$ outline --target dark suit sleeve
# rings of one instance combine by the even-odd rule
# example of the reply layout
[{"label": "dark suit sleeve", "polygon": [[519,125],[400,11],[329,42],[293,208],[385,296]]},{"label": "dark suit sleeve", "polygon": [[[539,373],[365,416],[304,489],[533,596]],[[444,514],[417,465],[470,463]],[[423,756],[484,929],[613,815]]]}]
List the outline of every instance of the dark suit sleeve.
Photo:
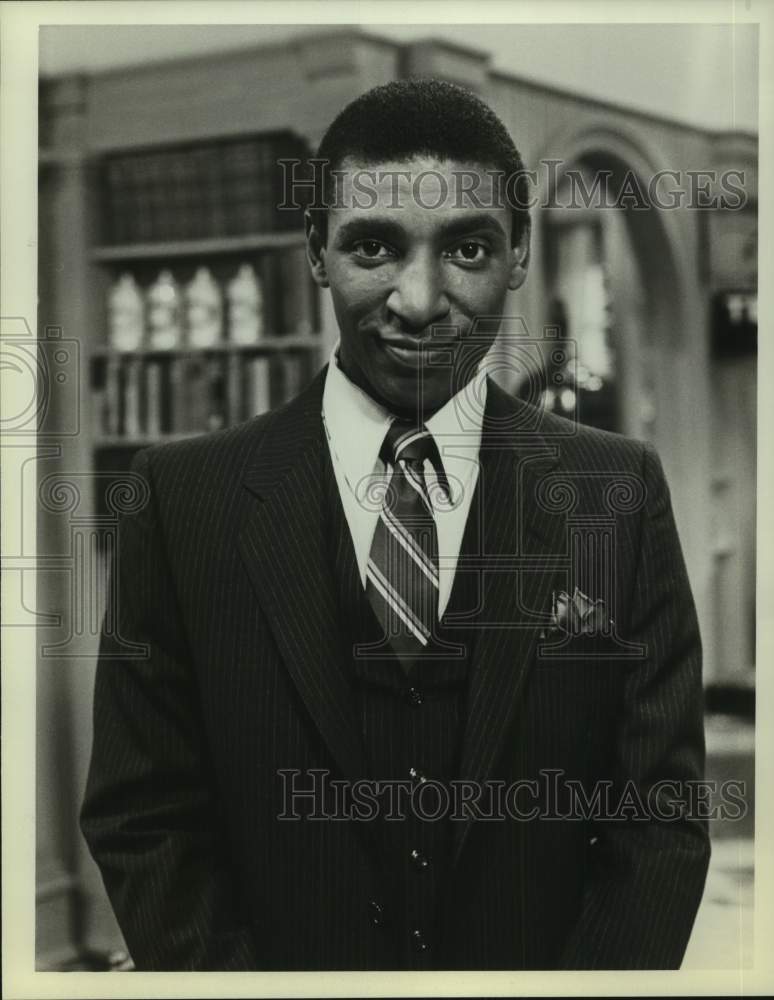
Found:
[{"label": "dark suit sleeve", "polygon": [[631,622],[624,638],[645,645],[644,658],[620,666],[626,673],[622,713],[617,732],[614,778],[618,790],[634,789],[637,800],[646,804],[648,817],[598,823],[582,914],[569,939],[563,957],[563,967],[577,969],[673,969],[681,964],[703,890],[710,853],[706,821],[686,815],[674,820],[666,819],[686,797],[690,783],[703,779],[704,753],[701,646],[696,615],[661,462],[649,444],[644,451],[642,473],[648,497],[642,515],[641,541],[631,601]]},{"label": "dark suit sleeve", "polygon": [[[94,738],[87,787],[81,814],[81,828],[96,861],[134,963],[139,970],[246,969],[259,967],[247,921],[242,917],[229,863],[229,851],[218,829],[219,811],[208,756],[197,691],[155,506],[147,453],[140,453],[133,467],[150,485],[150,498],[141,511],[124,516],[120,523],[113,585],[101,638],[94,699]],[[126,642],[144,645],[145,655],[129,655]]]}]

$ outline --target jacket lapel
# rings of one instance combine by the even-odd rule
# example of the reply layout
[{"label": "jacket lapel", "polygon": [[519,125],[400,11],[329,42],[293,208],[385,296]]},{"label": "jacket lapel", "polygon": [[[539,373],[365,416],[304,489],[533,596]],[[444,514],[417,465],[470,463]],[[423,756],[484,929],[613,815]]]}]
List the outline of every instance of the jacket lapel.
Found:
[{"label": "jacket lapel", "polygon": [[[531,426],[536,411],[511,398],[490,381],[481,450],[479,482],[482,531],[483,608],[470,666],[466,722],[462,745],[460,779],[481,783],[488,779],[501,752],[516,709],[550,604],[554,568],[559,568],[565,540],[563,519],[550,514],[537,498],[541,477],[558,462],[558,445],[546,439]],[[470,828],[470,819],[455,822],[454,859],[456,864]]]},{"label": "jacket lapel", "polygon": [[238,536],[240,551],[256,595],[273,632],[277,645],[310,715],[343,774],[352,780],[364,777],[364,752],[340,645],[335,594],[324,529],[325,508],[322,468],[324,442],[320,417],[325,370],[303,394],[286,407],[276,412],[244,477],[244,486],[257,497]]},{"label": "jacket lapel", "polygon": [[[244,485],[256,498],[239,534],[239,547],[256,596],[270,624],[279,649],[311,717],[344,776],[354,780],[366,777],[364,748],[341,651],[334,583],[324,532],[323,438],[320,417],[325,370],[300,397],[273,415],[244,477]],[[460,778],[483,783],[488,778],[503,747],[550,604],[553,570],[563,566],[564,519],[552,515],[536,499],[541,477],[558,462],[558,446],[524,424],[525,409],[490,381],[479,477],[482,552],[474,557],[484,572],[482,625],[472,652]],[[470,827],[470,820],[455,823],[454,859],[458,860]]]}]

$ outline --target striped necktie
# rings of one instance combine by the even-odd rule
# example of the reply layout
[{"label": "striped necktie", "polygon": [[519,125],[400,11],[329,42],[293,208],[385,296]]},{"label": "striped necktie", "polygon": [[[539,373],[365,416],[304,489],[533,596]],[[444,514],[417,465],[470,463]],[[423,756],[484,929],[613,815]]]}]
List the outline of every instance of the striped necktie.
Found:
[{"label": "striped necktie", "polygon": [[435,630],[438,613],[438,557],[437,532],[424,475],[424,460],[429,459],[437,470],[441,483],[445,481],[436,444],[428,429],[397,420],[391,424],[379,455],[393,469],[375,531],[367,568],[366,593],[391,647],[406,671],[427,647]]}]

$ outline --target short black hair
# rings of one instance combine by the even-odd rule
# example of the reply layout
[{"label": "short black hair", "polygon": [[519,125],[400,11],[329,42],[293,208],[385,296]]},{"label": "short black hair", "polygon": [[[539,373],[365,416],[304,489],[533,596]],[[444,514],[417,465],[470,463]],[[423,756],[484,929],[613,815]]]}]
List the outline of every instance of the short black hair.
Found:
[{"label": "short black hair", "polygon": [[333,181],[328,171],[339,169],[348,158],[364,165],[412,159],[417,156],[428,155],[441,159],[478,164],[503,174],[503,193],[513,213],[512,244],[516,245],[529,224],[527,179],[522,158],[503,123],[491,108],[474,93],[456,84],[433,78],[412,78],[388,83],[369,90],[347,105],[332,122],[321,141],[315,157],[326,165],[315,170],[315,207],[310,209],[312,220],[324,243],[327,238],[327,206],[334,203]]}]

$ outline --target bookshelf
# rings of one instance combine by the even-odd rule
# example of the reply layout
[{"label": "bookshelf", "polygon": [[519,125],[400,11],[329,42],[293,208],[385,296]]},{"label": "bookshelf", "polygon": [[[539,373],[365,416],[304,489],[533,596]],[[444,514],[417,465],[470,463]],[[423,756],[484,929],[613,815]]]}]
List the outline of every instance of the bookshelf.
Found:
[{"label": "bookshelf", "polygon": [[90,259],[96,263],[108,263],[138,261],[158,259],[167,260],[199,256],[220,255],[234,253],[276,249],[297,246],[304,242],[297,232],[270,232],[266,233],[229,237],[219,237],[178,241],[142,243],[95,247],[89,252]]},{"label": "bookshelf", "polygon": [[[98,183],[100,241],[89,247],[87,255],[102,308],[102,334],[93,340],[89,354],[89,382],[92,467],[99,472],[120,473],[128,468],[135,451],[153,444],[179,440],[231,426],[276,407],[296,395],[313,376],[323,360],[322,312],[319,293],[308,270],[303,229],[303,208],[278,208],[291,201],[278,160],[294,157],[302,161],[310,154],[306,144],[291,132],[282,131],[109,153],[95,160],[92,168]],[[187,297],[194,280],[203,273],[217,297],[217,333],[204,345],[195,342]],[[233,281],[246,268],[255,281],[257,296],[255,327],[248,342],[240,342],[234,328]],[[143,325],[130,349],[116,341],[115,290],[121,281],[128,284],[136,299],[135,322]],[[154,290],[163,279],[176,290],[174,332],[163,346],[154,341]]]},{"label": "bookshelf", "polygon": [[91,391],[93,422],[92,444],[95,452],[116,446],[125,449],[217,430],[263,413],[296,395],[313,374],[319,351],[319,338],[313,334],[306,336],[270,337],[253,345],[220,344],[207,348],[182,348],[162,351],[147,348],[123,353],[103,347],[93,352],[91,360]]}]

